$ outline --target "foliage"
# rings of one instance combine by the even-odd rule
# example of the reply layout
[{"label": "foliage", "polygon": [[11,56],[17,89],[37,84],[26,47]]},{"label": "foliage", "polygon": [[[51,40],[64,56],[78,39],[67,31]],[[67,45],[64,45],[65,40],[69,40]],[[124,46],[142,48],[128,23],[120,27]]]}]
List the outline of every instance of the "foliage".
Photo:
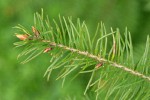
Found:
[{"label": "foliage", "polygon": [[46,71],[44,75],[49,79],[51,74],[53,70],[57,69],[62,70],[58,74],[57,79],[61,79],[63,80],[62,84],[63,86],[68,78],[71,73],[75,76],[71,80],[75,79],[79,74],[90,75],[84,94],[89,90],[96,92],[96,99],[112,99],[110,98],[119,99],[124,99],[122,100],[131,99],[145,100],[150,98],[150,84],[149,86],[150,79],[149,74],[150,76],[150,61],[149,57],[150,57],[149,49],[150,45],[150,40],[148,35],[145,48],[143,55],[138,62],[134,62],[134,54],[130,32],[126,30],[123,37],[120,33],[118,28],[114,31],[111,27],[111,32],[109,33],[106,32],[106,29],[103,23],[98,24],[97,29],[92,37],[85,23],[86,22],[81,22],[79,18],[75,23],[70,16],[67,18],[59,16],[59,22],[53,21],[53,23],[49,21],[48,17],[44,18],[42,10],[42,14],[36,13],[34,17],[34,25],[32,28],[32,32],[20,25],[13,27],[19,29],[23,33],[22,36],[25,35],[24,39],[18,38],[22,40],[13,44],[17,47],[22,47],[23,51],[18,55],[18,58],[25,57],[22,62],[23,64],[28,62],[40,55],[44,53],[47,53],[51,55],[49,58],[50,60],[50,64]]}]

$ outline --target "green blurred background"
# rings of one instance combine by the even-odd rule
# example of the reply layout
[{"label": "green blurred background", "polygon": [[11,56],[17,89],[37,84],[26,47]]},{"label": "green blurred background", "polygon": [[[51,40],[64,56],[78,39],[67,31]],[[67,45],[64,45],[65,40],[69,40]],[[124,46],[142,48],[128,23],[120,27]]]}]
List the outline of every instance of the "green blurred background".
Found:
[{"label": "green blurred background", "polygon": [[145,41],[146,41],[146,37],[150,32],[150,0],[23,0],[25,1],[17,0],[1,0],[0,3],[0,62],[0,100],[59,100],[57,99],[63,100],[68,97],[77,98],[77,100],[81,100],[84,98],[88,98],[92,99],[93,94],[92,93],[87,97],[82,94],[85,88],[86,82],[88,78],[84,76],[80,77],[71,83],[67,82],[64,88],[61,87],[61,80],[55,81],[56,75],[55,72],[47,83],[46,78],[42,78],[44,73],[49,64],[48,55],[42,55],[34,60],[28,63],[23,65],[17,60],[17,56],[19,52],[19,49],[14,48],[13,43],[19,40],[14,36],[15,29],[12,29],[12,27],[18,24],[21,24],[29,28],[33,25],[33,15],[36,11],[40,12],[43,7],[45,15],[49,15],[49,19],[55,18],[57,19],[59,14],[63,16],[71,16],[74,18],[80,18],[82,22],[85,20],[92,34],[96,28],[98,22],[104,22],[109,33],[111,26],[113,29],[118,28],[120,29],[121,33],[123,33],[126,26],[132,35],[135,52],[135,56],[140,56],[142,53]]}]

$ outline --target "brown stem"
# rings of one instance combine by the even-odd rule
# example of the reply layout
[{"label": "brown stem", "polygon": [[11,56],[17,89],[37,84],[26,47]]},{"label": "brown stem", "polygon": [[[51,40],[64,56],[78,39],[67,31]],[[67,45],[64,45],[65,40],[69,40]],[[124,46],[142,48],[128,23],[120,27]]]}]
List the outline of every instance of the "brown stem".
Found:
[{"label": "brown stem", "polygon": [[50,43],[51,46],[54,46],[65,49],[65,50],[69,50],[69,51],[77,53],[88,57],[96,60],[100,62],[107,63],[108,63],[114,67],[119,68],[127,72],[132,74],[133,75],[140,77],[149,81],[150,83],[150,77],[149,76],[145,76],[144,74],[138,72],[131,69],[126,66],[121,65],[115,62],[110,61],[103,58],[101,58],[92,54],[89,53],[85,51],[81,51],[76,49],[65,46],[61,44],[57,44],[54,42],[52,42],[44,40],[42,41],[45,42]]}]

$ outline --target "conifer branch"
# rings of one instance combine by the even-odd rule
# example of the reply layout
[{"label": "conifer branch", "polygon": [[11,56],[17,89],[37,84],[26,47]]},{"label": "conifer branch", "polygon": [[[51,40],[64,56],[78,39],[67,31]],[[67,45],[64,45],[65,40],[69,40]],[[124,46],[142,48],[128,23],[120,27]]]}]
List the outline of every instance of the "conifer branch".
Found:
[{"label": "conifer branch", "polygon": [[[98,24],[96,31],[93,38],[91,38],[90,34],[86,25],[84,21],[82,24],[78,18],[76,25],[73,23],[71,18],[66,19],[59,16],[59,24],[54,20],[54,26],[52,26],[48,18],[45,21],[43,15],[43,9],[42,14],[36,13],[34,16],[34,26],[32,26],[32,32],[29,31],[20,25],[13,27],[20,30],[25,34],[16,34],[16,37],[22,41],[14,43],[17,47],[26,47],[17,57],[27,56],[23,63],[30,61],[34,58],[43,53],[51,53],[50,60],[51,64],[47,69],[44,75],[45,76],[47,75],[48,80],[53,69],[61,68],[62,69],[58,75],[57,79],[63,79],[63,85],[65,82],[67,74],[68,75],[77,69],[80,69],[75,77],[81,73],[92,73],[84,93],[85,95],[87,91],[92,85],[92,87],[96,86],[95,92],[97,92],[97,99],[101,89],[105,90],[104,94],[106,94],[106,98],[110,97],[113,92],[115,96],[121,95],[124,97],[128,98],[131,90],[135,93],[133,85],[134,86],[144,81],[142,79],[148,80],[143,82],[146,84],[142,84],[143,87],[148,85],[150,81],[148,63],[149,58],[150,40],[148,35],[144,53],[139,62],[135,64],[134,59],[132,42],[130,33],[126,30],[123,38],[122,38],[118,28],[115,32],[111,29],[111,33],[107,33],[105,28],[104,23]],[[148,97],[150,92],[147,89],[145,97],[146,98]],[[140,86],[141,92],[141,96],[143,91],[145,92],[144,88]],[[121,91],[126,87],[130,87],[130,89]],[[98,70],[103,66],[107,65],[102,70]],[[124,94],[127,90],[128,94]],[[97,71],[100,71],[100,76],[99,74]],[[108,42],[111,44],[108,46]],[[111,68],[115,68],[112,71]],[[90,66],[95,66],[94,68]],[[114,76],[112,79],[112,74]],[[138,78],[133,78],[136,76]],[[112,81],[111,83],[108,81]],[[132,78],[132,83],[131,81]]]},{"label": "conifer branch", "polygon": [[42,41],[45,42],[49,43],[50,46],[54,46],[65,49],[66,50],[68,50],[72,52],[77,53],[81,55],[83,55],[90,58],[97,60],[99,62],[101,62],[109,64],[113,66],[114,67],[121,69],[134,75],[140,77],[149,81],[150,83],[150,77],[149,76],[145,76],[144,74],[138,72],[131,69],[126,66],[121,65],[115,62],[111,61],[108,60],[94,55],[89,53],[86,51],[82,51],[72,48],[65,46],[61,44],[57,44],[57,43],[44,40]]}]

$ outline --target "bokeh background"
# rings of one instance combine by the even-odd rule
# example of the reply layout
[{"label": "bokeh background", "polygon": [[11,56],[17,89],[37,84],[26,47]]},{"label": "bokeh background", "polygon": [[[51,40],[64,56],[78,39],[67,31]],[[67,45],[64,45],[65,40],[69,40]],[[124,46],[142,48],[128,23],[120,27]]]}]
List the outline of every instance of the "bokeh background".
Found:
[{"label": "bokeh background", "polygon": [[20,61],[16,59],[19,52],[19,50],[13,47],[13,43],[19,40],[14,36],[15,31],[12,27],[18,25],[16,24],[21,24],[29,28],[33,25],[33,15],[36,11],[40,12],[43,7],[45,15],[49,15],[49,18],[57,19],[59,14],[63,16],[71,16],[74,18],[80,18],[82,22],[85,20],[92,34],[96,28],[98,22],[104,22],[108,32],[110,31],[110,26],[114,29],[119,28],[122,34],[127,26],[129,31],[130,31],[132,36],[135,53],[137,57],[141,55],[145,45],[146,37],[150,32],[150,0],[1,0],[0,3],[0,100],[63,100],[67,98],[76,98],[77,100],[81,100],[84,98],[92,100],[93,93],[88,96],[84,96],[83,93],[88,78],[83,76],[70,83],[71,82],[66,82],[64,88],[61,87],[61,80],[55,81],[56,75],[57,74],[53,74],[47,83],[46,78],[42,78],[44,73],[49,64],[48,55],[42,55],[34,60],[28,63],[24,64],[20,64]]}]

